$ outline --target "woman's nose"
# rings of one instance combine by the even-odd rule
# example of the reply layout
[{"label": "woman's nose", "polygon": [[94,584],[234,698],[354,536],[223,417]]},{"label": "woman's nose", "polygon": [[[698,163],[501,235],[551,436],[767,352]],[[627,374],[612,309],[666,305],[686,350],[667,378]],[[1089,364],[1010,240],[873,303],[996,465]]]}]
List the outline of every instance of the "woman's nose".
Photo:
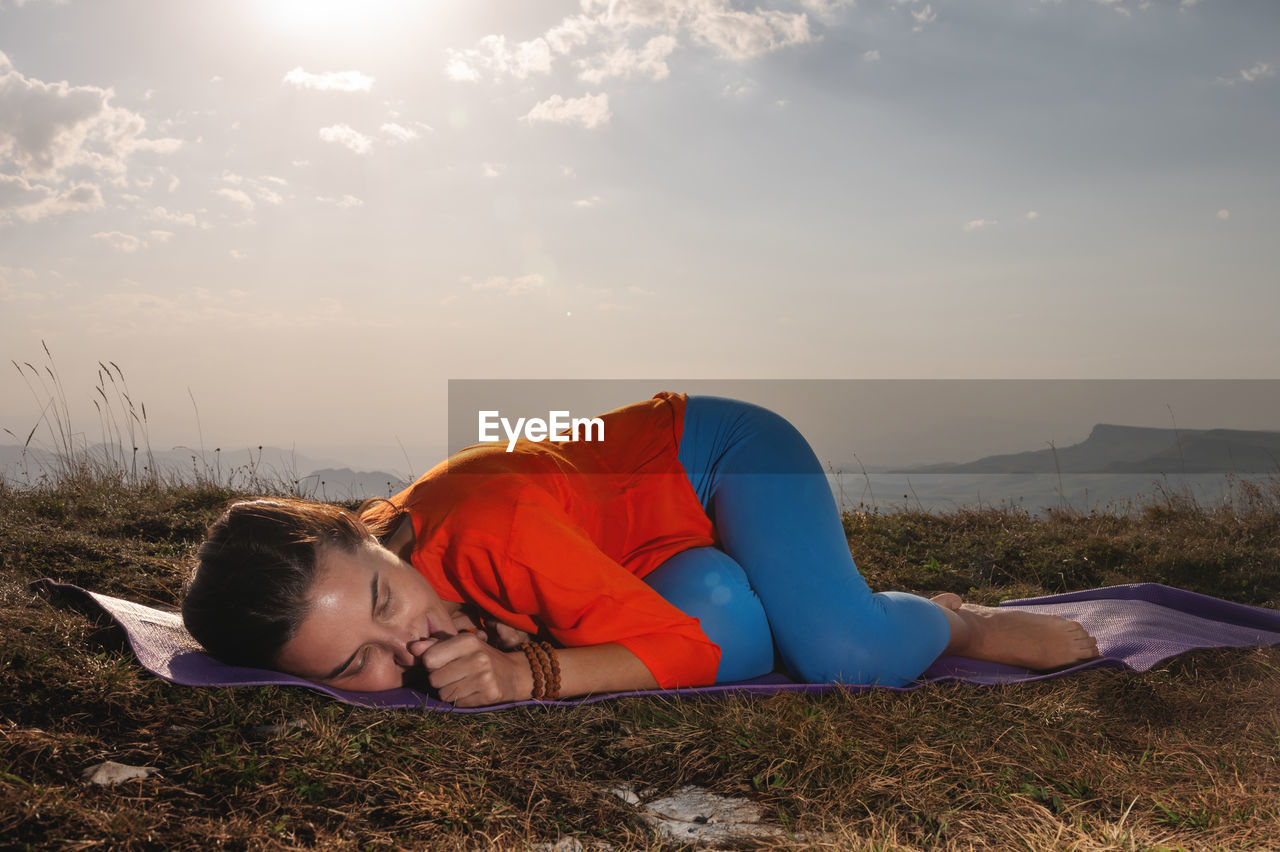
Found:
[{"label": "woman's nose", "polygon": [[410,667],[416,664],[418,658],[430,644],[423,646],[419,631],[414,630],[410,625],[388,626],[382,641],[391,650],[396,664],[405,667]]},{"label": "woman's nose", "polygon": [[397,665],[408,668],[416,664],[418,654],[414,653],[411,647],[411,643],[397,642],[393,645],[394,653],[394,658]]}]

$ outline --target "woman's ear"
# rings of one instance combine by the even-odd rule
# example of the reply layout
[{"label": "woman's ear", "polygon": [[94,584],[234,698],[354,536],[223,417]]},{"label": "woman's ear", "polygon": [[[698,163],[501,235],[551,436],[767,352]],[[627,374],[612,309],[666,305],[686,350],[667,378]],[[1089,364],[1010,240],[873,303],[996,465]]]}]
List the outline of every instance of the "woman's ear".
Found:
[{"label": "woman's ear", "polygon": [[401,512],[398,521],[392,526],[391,531],[379,539],[379,543],[405,561],[409,561],[416,539],[411,517],[408,512]]}]

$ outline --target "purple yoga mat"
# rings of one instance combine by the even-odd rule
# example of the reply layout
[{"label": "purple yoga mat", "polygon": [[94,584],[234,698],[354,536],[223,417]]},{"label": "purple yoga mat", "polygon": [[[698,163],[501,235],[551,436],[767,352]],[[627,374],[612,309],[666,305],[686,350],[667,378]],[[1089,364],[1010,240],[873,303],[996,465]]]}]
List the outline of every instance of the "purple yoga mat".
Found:
[{"label": "purple yoga mat", "polygon": [[797,683],[778,673],[744,682],[694,688],[607,693],[569,700],[516,702],[479,708],[458,708],[406,687],[377,693],[356,693],[315,684],[297,677],[266,670],[227,666],[207,655],[185,630],[178,614],[46,579],[34,582],[31,587],[95,604],[121,625],[141,665],[160,677],[187,686],[234,686],[297,685],[322,692],[344,702],[358,706],[419,709],[444,712],[479,712],[529,704],[567,706],[626,696],[712,696],[730,693],[769,694],[786,691],[813,693],[841,689],[853,691],[882,688],[904,691],[937,681],[956,680],[980,684],[1000,684],[1044,679],[1098,667],[1124,668],[1141,672],[1166,659],[1195,648],[1268,646],[1280,642],[1280,611],[1241,604],[1154,583],[1133,584],[1003,602],[1002,606],[1062,615],[1080,622],[1096,639],[1102,657],[1045,675],[1022,668],[955,657],[942,656],[913,683],[904,687]]}]

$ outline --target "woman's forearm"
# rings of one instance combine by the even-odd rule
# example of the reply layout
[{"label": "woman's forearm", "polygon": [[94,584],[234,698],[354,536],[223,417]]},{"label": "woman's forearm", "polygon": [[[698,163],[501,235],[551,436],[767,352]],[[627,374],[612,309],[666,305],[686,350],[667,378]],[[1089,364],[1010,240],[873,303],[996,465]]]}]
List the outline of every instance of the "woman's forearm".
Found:
[{"label": "woman's forearm", "polygon": [[561,683],[560,694],[565,697],[595,693],[657,688],[657,681],[639,658],[625,647],[615,642],[597,645],[555,649],[560,671]]}]

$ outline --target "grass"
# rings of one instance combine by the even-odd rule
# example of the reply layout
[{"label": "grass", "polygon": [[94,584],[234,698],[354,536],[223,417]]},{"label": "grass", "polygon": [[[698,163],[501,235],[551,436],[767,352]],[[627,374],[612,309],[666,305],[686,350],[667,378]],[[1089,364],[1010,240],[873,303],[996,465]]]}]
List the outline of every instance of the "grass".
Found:
[{"label": "grass", "polygon": [[[1142,675],[1105,671],[1007,687],[938,685],[903,694],[883,692],[718,700],[627,699],[568,709],[524,708],[466,717],[355,709],[298,688],[192,689],[167,684],[142,670],[111,629],[27,592],[27,582],[46,575],[151,604],[176,605],[188,561],[208,522],[234,490],[210,484],[139,482],[75,471],[28,489],[0,488],[0,845],[13,848],[201,848],[518,849],[569,838],[626,849],[666,849],[607,788],[627,783],[663,794],[688,783],[756,801],[792,835],[780,847],[847,849],[1280,849],[1280,648],[1189,653]],[[874,587],[960,592],[979,602],[1121,582],[1158,581],[1259,605],[1280,607],[1280,487],[1242,484],[1228,506],[1209,508],[1166,494],[1123,516],[1057,512],[1039,520],[1014,510],[844,515],[851,549]],[[79,780],[84,767],[106,760],[158,767],[158,778],[92,789]]]},{"label": "grass", "polygon": [[[527,708],[460,717],[351,708],[301,688],[193,689],[170,685],[139,668],[116,629],[28,592],[28,582],[46,576],[153,605],[175,606],[194,550],[221,505],[246,491],[295,492],[294,476],[274,482],[255,465],[227,471],[201,449],[186,480],[155,470],[144,407],[131,399],[120,367],[101,364],[95,402],[100,439],[92,450],[73,422],[51,354],[42,365],[13,364],[28,381],[41,415],[19,443],[53,452],[58,464],[42,473],[23,462],[20,488],[0,483],[0,848],[526,849],[561,841],[563,848],[664,849],[664,844],[608,789],[626,785],[664,795],[688,783],[757,802],[789,836],[766,846],[831,849],[1045,849],[1120,850],[1280,849],[1280,648],[1211,650],[1186,654],[1141,675],[1105,670],[1007,687],[935,685],[914,691],[704,700],[625,699],[567,709]],[[950,512],[847,512],[843,521],[855,559],[873,587],[931,594],[949,590],[981,603],[1124,582],[1158,581],[1247,603],[1280,608],[1280,481],[1234,483],[1227,503],[1206,508],[1182,493],[1162,491],[1116,514],[1055,511],[1040,519],[1010,507]],[[81,783],[83,769],[106,760],[157,767],[160,776],[99,789]]]}]

